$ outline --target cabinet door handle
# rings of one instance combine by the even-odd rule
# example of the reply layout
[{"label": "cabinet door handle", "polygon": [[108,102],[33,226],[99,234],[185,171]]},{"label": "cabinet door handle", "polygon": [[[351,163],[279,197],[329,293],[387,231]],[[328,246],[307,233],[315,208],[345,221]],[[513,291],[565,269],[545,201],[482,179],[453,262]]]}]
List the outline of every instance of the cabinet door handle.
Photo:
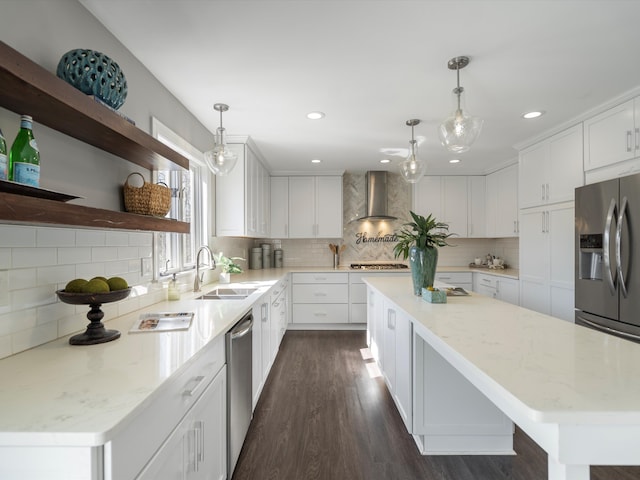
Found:
[{"label": "cabinet door handle", "polygon": [[194,380],[196,383],[192,389],[184,391],[184,395],[187,396],[191,397],[195,395],[196,391],[198,391],[203,384],[206,377],[204,376],[197,376]]},{"label": "cabinet door handle", "polygon": [[549,183],[545,184],[545,200],[549,200]]},{"label": "cabinet door handle", "polygon": [[204,454],[205,450],[204,443],[204,421],[197,421],[195,425],[196,435],[196,461],[197,459],[196,467],[200,463],[204,462]]},{"label": "cabinet door handle", "polygon": [[635,149],[636,151],[640,149],[640,127],[636,128],[635,129]]},{"label": "cabinet door handle", "polygon": [[515,219],[513,222],[513,233],[517,233],[517,222]]},{"label": "cabinet door handle", "polygon": [[541,233],[545,233],[545,216],[544,212],[541,212]]},{"label": "cabinet door handle", "polygon": [[631,136],[632,134],[631,130],[627,130],[626,134],[627,148],[627,152],[631,152],[632,150]]},{"label": "cabinet door handle", "polygon": [[[391,330],[395,330],[395,311],[393,310],[388,310],[388,328]],[[392,320],[393,318],[393,322]]]},{"label": "cabinet door handle", "polygon": [[286,224],[285,223],[284,228],[285,237],[288,237],[289,235],[288,228],[288,224]]},{"label": "cabinet door handle", "polygon": [[541,186],[541,200],[544,201],[545,199],[545,186],[543,183]]}]

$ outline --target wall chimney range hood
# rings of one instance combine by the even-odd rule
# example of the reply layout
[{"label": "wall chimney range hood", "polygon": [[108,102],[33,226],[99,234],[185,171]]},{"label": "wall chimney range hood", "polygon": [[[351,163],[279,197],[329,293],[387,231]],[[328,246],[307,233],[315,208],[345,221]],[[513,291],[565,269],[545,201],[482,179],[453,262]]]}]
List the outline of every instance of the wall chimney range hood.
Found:
[{"label": "wall chimney range hood", "polygon": [[364,216],[357,220],[393,220],[397,218],[388,214],[388,172],[384,171],[368,171],[365,178],[366,186],[366,211]]}]

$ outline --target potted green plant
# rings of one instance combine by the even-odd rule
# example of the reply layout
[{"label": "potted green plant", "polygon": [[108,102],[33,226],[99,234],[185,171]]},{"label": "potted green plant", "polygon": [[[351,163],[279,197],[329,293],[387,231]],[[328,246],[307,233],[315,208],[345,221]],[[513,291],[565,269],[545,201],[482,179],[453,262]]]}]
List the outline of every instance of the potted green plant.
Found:
[{"label": "potted green plant", "polygon": [[405,223],[400,231],[396,233],[399,240],[394,247],[394,253],[396,258],[401,256],[405,259],[409,258],[415,295],[422,295],[422,288],[433,287],[438,257],[438,247],[449,246],[447,240],[452,234],[448,232],[449,224],[437,221],[430,213],[426,218],[411,211],[410,212],[413,222]]},{"label": "potted green plant", "polygon": [[220,254],[214,255],[216,263],[222,270],[219,276],[219,283],[230,283],[230,275],[236,273],[242,273],[243,269],[235,262],[238,261],[245,261],[245,259],[238,257],[227,257],[223,255],[223,252],[218,253]]}]

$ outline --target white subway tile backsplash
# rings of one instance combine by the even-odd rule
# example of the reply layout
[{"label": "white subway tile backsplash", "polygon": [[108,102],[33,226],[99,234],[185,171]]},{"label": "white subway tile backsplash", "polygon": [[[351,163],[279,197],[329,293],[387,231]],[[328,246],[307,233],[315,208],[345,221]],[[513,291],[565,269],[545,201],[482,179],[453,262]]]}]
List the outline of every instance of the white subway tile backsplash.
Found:
[{"label": "white subway tile backsplash", "polygon": [[12,335],[12,349],[14,353],[22,351],[40,345],[49,341],[55,340],[58,336],[58,329],[57,322],[53,322],[18,332]]},{"label": "white subway tile backsplash", "polygon": [[36,233],[36,245],[39,247],[71,247],[75,245],[76,236],[75,234],[75,230],[71,229],[53,228],[37,228]]},{"label": "white subway tile backsplash", "polygon": [[37,269],[33,268],[27,268],[25,269],[13,269],[8,271],[9,275],[9,290],[15,290],[24,289],[33,286],[37,285]]},{"label": "white subway tile backsplash", "polygon": [[118,247],[117,250],[117,258],[120,259],[128,259],[139,258],[139,248],[134,246],[135,247]]},{"label": "white subway tile backsplash", "polygon": [[11,249],[9,248],[0,247],[0,269],[7,269],[11,267]]},{"label": "white subway tile backsplash", "polygon": [[36,247],[36,233],[35,229],[28,227],[5,225],[0,225],[0,247]]},{"label": "white subway tile backsplash", "polygon": [[12,268],[38,267],[53,265],[57,265],[57,249],[48,247],[46,248],[12,248]]},{"label": "white subway tile backsplash", "polygon": [[55,294],[55,286],[51,285],[46,285],[18,290],[10,292],[10,299],[12,310],[16,311],[48,304],[56,302],[57,297]]},{"label": "white subway tile backsplash", "polygon": [[129,246],[129,233],[125,232],[117,231],[107,231],[106,234],[106,245],[111,246]]},{"label": "white subway tile backsplash", "polygon": [[97,262],[113,260],[118,258],[118,247],[92,247],[91,257],[93,262]]},{"label": "white subway tile backsplash", "polygon": [[144,232],[132,232],[128,233],[129,237],[129,246],[146,246],[151,247],[153,243],[153,234]]},{"label": "white subway tile backsplash", "polygon": [[96,276],[105,276],[105,264],[100,262],[93,262],[95,263],[77,264],[76,267],[76,278],[83,278],[88,280]]},{"label": "white subway tile backsplash", "polygon": [[117,261],[105,262],[104,276],[108,277],[117,276],[123,276],[129,272],[129,263],[126,259],[121,261]]},{"label": "white subway tile backsplash", "polygon": [[63,265],[70,264],[87,263],[91,262],[91,247],[76,247],[74,248],[58,248],[58,264]]},{"label": "white subway tile backsplash", "polygon": [[0,316],[0,335],[11,334],[23,330],[37,326],[37,310],[34,308],[29,308],[24,310],[16,311]]},{"label": "white subway tile backsplash", "polygon": [[74,265],[58,265],[54,266],[37,268],[37,285],[44,285],[59,284],[66,285],[66,283],[75,278],[75,272],[76,270]]},{"label": "white subway tile backsplash", "polygon": [[75,309],[73,305],[66,304],[59,301],[58,302],[42,306],[36,308],[36,317],[38,325],[51,322],[52,321],[57,321],[66,317],[74,315]]},{"label": "white subway tile backsplash", "polygon": [[102,246],[106,245],[106,233],[103,231],[81,230],[76,230],[76,246]]}]

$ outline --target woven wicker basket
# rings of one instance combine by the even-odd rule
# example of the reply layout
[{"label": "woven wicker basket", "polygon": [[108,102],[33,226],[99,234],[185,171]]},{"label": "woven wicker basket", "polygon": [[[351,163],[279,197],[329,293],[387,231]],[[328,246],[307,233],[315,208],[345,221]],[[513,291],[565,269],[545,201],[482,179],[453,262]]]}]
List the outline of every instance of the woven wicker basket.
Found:
[{"label": "woven wicker basket", "polygon": [[[141,174],[137,172],[133,172],[127,178],[124,185],[124,202],[126,211],[132,213],[155,216],[158,217],[163,217],[169,212],[171,203],[171,191],[168,186],[162,183],[154,184],[146,182]],[[129,180],[132,175],[139,175],[143,180],[143,187],[138,187],[129,185]]]}]

